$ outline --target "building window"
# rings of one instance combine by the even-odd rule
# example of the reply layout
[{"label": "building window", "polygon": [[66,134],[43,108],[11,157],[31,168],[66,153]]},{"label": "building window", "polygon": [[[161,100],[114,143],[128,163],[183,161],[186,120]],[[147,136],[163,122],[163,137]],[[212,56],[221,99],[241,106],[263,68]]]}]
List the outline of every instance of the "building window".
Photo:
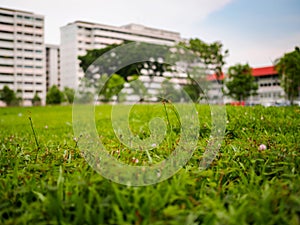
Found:
[{"label": "building window", "polygon": [[[11,34],[15,33],[12,31],[6,31],[2,30],[1,33]],[[1,24],[1,23],[0,22],[0,24]],[[12,23],[12,25],[13,25],[13,24]]]},{"label": "building window", "polygon": [[1,84],[13,84],[13,82],[11,81],[0,81]]},{"label": "building window", "polygon": [[15,74],[11,73],[0,73],[0,76],[13,76]]},{"label": "building window", "polygon": [[11,56],[4,56],[0,55],[0,58],[5,59],[13,59],[15,57]]},{"label": "building window", "polygon": [[0,23],[1,24],[11,26],[13,25],[13,23],[1,22]]},{"label": "building window", "polygon": [[28,20],[33,20],[33,17],[25,16],[24,18]]},{"label": "building window", "polygon": [[0,64],[0,66],[7,67],[13,67],[13,65],[5,64]]},{"label": "building window", "polygon": [[0,41],[9,42],[13,43],[14,41],[15,40],[3,39],[1,37]]},{"label": "building window", "polygon": [[15,50],[12,48],[0,47],[0,50]]},{"label": "building window", "polygon": [[13,15],[4,13],[0,13],[0,16],[9,17],[13,17]]}]

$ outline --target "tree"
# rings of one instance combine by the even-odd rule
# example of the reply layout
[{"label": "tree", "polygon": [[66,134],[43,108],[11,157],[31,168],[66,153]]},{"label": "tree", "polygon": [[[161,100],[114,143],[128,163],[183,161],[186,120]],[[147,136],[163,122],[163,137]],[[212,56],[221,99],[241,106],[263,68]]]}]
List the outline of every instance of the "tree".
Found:
[{"label": "tree", "polygon": [[104,97],[103,101],[107,102],[111,101],[113,96],[116,96],[118,101],[120,100],[122,100],[118,98],[120,97],[122,98],[123,96],[119,96],[121,90],[123,89],[125,81],[124,78],[116,74],[113,74],[107,81],[105,84],[104,88],[101,90],[100,95],[102,95]]},{"label": "tree", "polygon": [[160,97],[166,100],[170,100],[172,102],[180,102],[182,96],[183,96],[180,88],[176,84],[172,83],[170,79],[165,79],[161,84],[161,88],[159,96]]},{"label": "tree", "polygon": [[9,88],[9,87],[5,85],[1,91],[0,92],[0,99],[5,102],[7,106],[9,106],[16,102],[18,100],[14,91]]},{"label": "tree", "polygon": [[56,85],[53,85],[49,90],[46,96],[46,104],[60,104],[63,100],[63,94],[58,88]]},{"label": "tree", "polygon": [[35,106],[41,105],[41,99],[37,93],[36,92],[32,100],[32,104]]},{"label": "tree", "polygon": [[278,72],[280,77],[281,77],[281,83],[284,90],[287,96],[289,101],[293,104],[294,99],[298,96],[300,95],[300,51],[299,47],[295,47],[295,50],[291,52],[283,54],[285,55],[279,59],[276,60],[276,63],[275,68]]},{"label": "tree", "polygon": [[258,88],[258,86],[256,82],[255,83],[255,79],[252,75],[250,66],[248,64],[242,65],[243,64],[238,64],[234,66],[231,66],[228,70],[229,81],[225,82],[225,86],[226,84],[227,91],[224,90],[224,94],[227,95],[240,102],[246,100],[249,96],[258,94],[256,92]]},{"label": "tree", "polygon": [[[88,50],[86,55],[77,57],[80,61],[80,65],[83,70],[86,74],[85,75],[86,78],[92,79],[95,74],[87,69],[92,65],[99,66],[98,71],[101,75],[106,74],[108,75],[113,74],[117,74],[123,77],[126,82],[128,82],[128,78],[133,75],[139,74],[138,75],[142,74],[140,70],[147,70],[152,72],[149,75],[161,76],[168,66],[163,63],[159,63],[157,59],[159,57],[163,57],[165,52],[168,47],[167,46],[157,45],[140,42],[132,42],[126,41],[120,44],[115,44],[109,45],[105,48]],[[130,43],[130,47],[122,49],[123,48],[117,48]],[[145,58],[145,56],[149,56],[146,60],[141,62],[140,60]],[[129,61],[130,65],[126,65]],[[109,52],[111,54],[104,54]]]},{"label": "tree", "polygon": [[189,39],[188,43],[181,42],[179,45],[189,49],[193,51],[195,54],[199,56],[201,62],[204,63],[207,68],[208,69],[212,71],[219,77],[222,75],[222,68],[225,64],[224,58],[225,59],[228,55],[228,50],[223,51],[223,45],[221,42],[217,41],[210,44],[203,41],[197,38],[193,39]]},{"label": "tree", "polygon": [[148,91],[143,82],[140,80],[139,79],[138,75],[134,76],[133,75],[133,79],[130,82],[130,86],[133,91],[133,93],[131,94],[137,95],[140,99],[140,101],[144,101],[145,96],[146,97],[149,97]]},{"label": "tree", "polygon": [[72,104],[74,100],[75,92],[75,90],[71,88],[67,87],[65,87],[63,91],[63,95],[64,95],[66,101],[70,104]]}]

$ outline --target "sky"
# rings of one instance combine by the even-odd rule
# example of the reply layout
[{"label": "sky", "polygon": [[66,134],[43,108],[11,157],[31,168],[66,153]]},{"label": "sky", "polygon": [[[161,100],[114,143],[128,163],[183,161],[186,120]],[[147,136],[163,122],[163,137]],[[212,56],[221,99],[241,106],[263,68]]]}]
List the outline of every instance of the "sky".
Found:
[{"label": "sky", "polygon": [[60,40],[60,28],[68,23],[80,20],[110,25],[119,26],[131,23],[136,23],[156,28],[165,29],[180,32],[182,38],[198,38],[206,42],[221,41],[225,49],[229,49],[229,55],[226,59],[226,67],[234,65],[238,63],[248,63],[251,67],[269,66],[273,64],[276,59],[282,56],[287,52],[293,51],[295,46],[300,46],[300,0],[178,0],[125,0],[13,0],[0,0],[0,7],[4,7],[32,12],[45,16],[45,42],[49,44],[59,44]]}]

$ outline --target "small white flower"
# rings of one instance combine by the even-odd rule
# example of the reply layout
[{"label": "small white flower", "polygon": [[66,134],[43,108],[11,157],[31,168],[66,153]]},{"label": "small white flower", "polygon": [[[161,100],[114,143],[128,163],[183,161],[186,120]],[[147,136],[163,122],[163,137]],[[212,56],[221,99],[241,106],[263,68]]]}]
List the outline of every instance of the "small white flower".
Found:
[{"label": "small white flower", "polygon": [[157,172],[157,176],[158,178],[161,177],[161,172],[159,172],[161,171]]},{"label": "small white flower", "polygon": [[266,145],[262,144],[259,146],[259,150],[262,151],[267,149]]},{"label": "small white flower", "polygon": [[133,163],[138,163],[139,161],[137,158],[133,157],[132,160]]},{"label": "small white flower", "polygon": [[45,129],[48,129],[48,126],[46,124]]},{"label": "small white flower", "polygon": [[77,138],[75,137],[72,139],[76,142],[77,142]]},{"label": "small white flower", "polygon": [[19,113],[18,116],[21,117],[22,117],[22,113]]},{"label": "small white flower", "polygon": [[156,147],[156,143],[152,143],[154,144],[150,145],[154,148]]}]

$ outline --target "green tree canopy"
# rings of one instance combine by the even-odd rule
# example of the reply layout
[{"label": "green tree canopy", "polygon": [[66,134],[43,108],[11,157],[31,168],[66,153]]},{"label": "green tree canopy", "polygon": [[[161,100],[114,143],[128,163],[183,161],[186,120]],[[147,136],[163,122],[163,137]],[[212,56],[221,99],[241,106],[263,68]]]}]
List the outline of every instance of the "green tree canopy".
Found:
[{"label": "green tree canopy", "polygon": [[64,87],[63,94],[65,98],[65,102],[66,101],[70,104],[72,104],[74,100],[75,90],[71,88],[67,87]]},{"label": "green tree canopy", "polygon": [[6,106],[9,106],[13,104],[17,101],[17,98],[15,92],[7,86],[5,85],[1,91],[0,89],[0,99],[8,105]]},{"label": "green tree canopy", "polygon": [[300,51],[299,47],[295,47],[295,50],[291,52],[284,54],[284,56],[277,60],[276,63],[275,67],[279,74],[281,78],[281,83],[284,90],[288,98],[292,105],[295,98],[300,95]]},{"label": "green tree canopy", "polygon": [[137,95],[140,99],[140,101],[143,101],[144,99],[144,97],[149,97],[149,94],[147,89],[144,84],[140,79],[139,81],[139,76],[137,75],[133,76],[132,75],[132,80],[130,82],[130,87],[132,88],[133,92],[133,94]]},{"label": "green tree canopy", "polygon": [[[99,66],[98,71],[101,75],[105,74],[109,75],[113,74],[117,74],[123,77],[127,83],[129,77],[136,74],[140,75],[142,68],[152,72],[149,74],[152,75],[161,76],[165,70],[166,71],[168,66],[162,62],[160,63],[157,59],[159,56],[164,57],[164,53],[167,46],[155,45],[151,45],[146,43],[130,42],[126,41],[120,44],[115,44],[109,45],[105,48],[88,50],[86,55],[77,57],[80,61],[80,65],[85,73],[85,77],[89,79],[93,79],[94,72],[91,73],[88,69],[91,65],[95,66]],[[126,58],[124,58],[124,53],[122,49],[117,47],[131,43],[131,47],[126,49]],[[149,56],[147,60],[142,62],[140,60],[145,58],[145,55]],[[129,66],[126,62],[130,62]],[[109,52],[111,54],[104,54]]]},{"label": "green tree canopy", "polygon": [[61,104],[62,100],[63,102],[63,97],[64,97],[62,92],[60,91],[56,85],[53,85],[49,90],[46,96],[46,104]]},{"label": "green tree canopy", "polygon": [[32,104],[36,106],[39,105],[41,105],[41,99],[37,93],[36,92],[32,100]]},{"label": "green tree canopy", "polygon": [[256,95],[256,92],[258,88],[257,82],[256,84],[255,79],[252,75],[252,70],[248,64],[242,65],[243,64],[238,64],[234,66],[231,66],[228,70],[228,81],[225,81],[225,83],[227,90],[224,90],[224,94],[227,95],[240,102],[245,100],[252,95]]},{"label": "green tree canopy", "polygon": [[187,42],[189,43],[181,42],[179,45],[187,48],[191,50],[197,55],[199,56],[201,62],[205,64],[207,68],[208,69],[214,72],[218,77],[222,75],[222,69],[225,64],[225,59],[228,55],[228,50],[223,50],[223,45],[222,43],[218,41],[211,43],[207,43],[197,38],[193,39],[191,39]]},{"label": "green tree canopy", "polygon": [[[100,94],[103,98],[102,100],[105,102],[111,101],[113,97],[113,96],[117,96],[117,97],[118,102],[120,100],[119,97],[120,91],[123,89],[125,81],[124,78],[117,74],[113,74],[107,81],[105,84],[104,88],[101,90]],[[107,75],[104,75],[104,77],[107,77]]]}]

